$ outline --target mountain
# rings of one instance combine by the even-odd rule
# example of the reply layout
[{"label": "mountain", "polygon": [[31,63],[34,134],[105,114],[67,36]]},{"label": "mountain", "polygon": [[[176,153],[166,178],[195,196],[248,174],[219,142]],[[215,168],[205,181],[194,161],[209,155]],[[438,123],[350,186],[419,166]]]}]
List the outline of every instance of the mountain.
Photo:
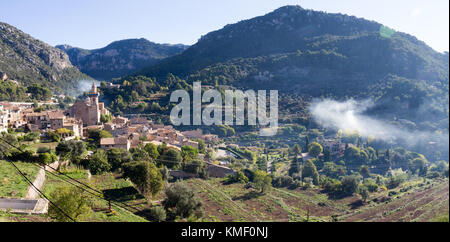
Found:
[{"label": "mountain", "polygon": [[400,117],[408,119],[422,119],[431,117],[448,121],[449,59],[448,53],[437,52],[413,36],[393,30],[376,22],[342,14],[334,14],[304,9],[298,6],[285,6],[265,15],[236,23],[205,35],[195,44],[179,55],[168,58],[157,64],[141,70],[138,75],[165,79],[168,72],[186,79],[190,82],[199,80],[208,85],[230,85],[241,88],[264,89],[275,89],[284,94],[313,98],[326,97],[340,99],[357,98],[361,99],[372,98],[380,105],[388,103],[384,111],[395,118],[401,113]]},{"label": "mountain", "polygon": [[0,73],[5,74],[9,80],[14,80],[26,86],[35,83],[51,88],[57,92],[75,90],[77,87],[78,80],[91,78],[83,74],[75,67],[71,63],[66,53],[43,42],[38,40],[10,25],[0,22]]},{"label": "mountain", "polygon": [[109,79],[121,77],[125,75],[131,74],[147,66],[154,64],[163,59],[183,52],[189,46],[181,45],[157,44],[142,38],[140,39],[129,39],[114,42],[101,49],[89,50],[73,47],[66,45],[58,45],[56,47],[66,52],[69,56],[71,62],[83,72],[97,79]]},{"label": "mountain", "polygon": [[223,29],[211,32],[204,36],[194,45],[178,56],[166,59],[159,64],[145,69],[140,73],[154,75],[170,71],[174,74],[181,75],[203,68],[212,64],[229,60],[233,58],[242,57],[246,58],[272,54],[292,52],[305,48],[318,37],[323,36],[352,36],[364,33],[378,31],[381,25],[377,23],[340,14],[330,14],[310,10],[306,10],[298,6],[287,6],[276,10],[266,15],[243,21],[225,26]]},{"label": "mountain", "polygon": [[[250,58],[280,54],[310,51],[319,51],[324,50],[336,52],[348,58],[355,58],[365,63],[383,61],[386,68],[390,68],[389,64],[394,63],[398,66],[409,66],[419,72],[420,65],[432,68],[436,63],[439,70],[428,70],[429,74],[439,72],[444,76],[448,73],[448,56],[434,51],[424,43],[409,35],[393,31],[381,24],[363,19],[341,14],[334,14],[304,9],[299,6],[285,6],[265,15],[226,26],[220,30],[209,33],[201,38],[198,42],[179,55],[165,59],[159,63],[142,70],[139,74],[162,77],[169,73],[185,77],[206,67],[238,58]],[[411,69],[403,71],[411,73]],[[391,63],[386,63],[386,58]]]}]

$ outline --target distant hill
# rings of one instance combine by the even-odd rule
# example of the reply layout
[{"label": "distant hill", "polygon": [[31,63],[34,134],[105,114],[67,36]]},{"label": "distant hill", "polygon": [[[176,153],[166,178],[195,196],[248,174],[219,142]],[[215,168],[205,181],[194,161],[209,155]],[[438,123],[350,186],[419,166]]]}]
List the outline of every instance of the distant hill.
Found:
[{"label": "distant hill", "polygon": [[43,42],[38,40],[10,25],[0,22],[0,74],[6,74],[9,80],[14,80],[26,86],[33,83],[37,83],[59,92],[75,90],[80,79],[91,79],[90,77],[82,73],[75,67],[71,63],[66,53]]},{"label": "distant hill", "polygon": [[100,80],[116,78],[131,74],[147,66],[154,64],[163,59],[183,52],[189,46],[181,45],[157,44],[142,38],[140,39],[129,39],[114,42],[101,49],[89,50],[73,47],[66,45],[61,45],[55,46],[67,53],[73,65],[77,66],[82,72]]}]

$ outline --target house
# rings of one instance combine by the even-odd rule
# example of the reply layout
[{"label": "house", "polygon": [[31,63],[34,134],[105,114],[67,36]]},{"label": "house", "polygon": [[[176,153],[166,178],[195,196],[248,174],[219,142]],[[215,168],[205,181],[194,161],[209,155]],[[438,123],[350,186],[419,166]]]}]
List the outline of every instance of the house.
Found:
[{"label": "house", "polygon": [[6,111],[4,109],[3,105],[0,104],[0,132],[7,132],[8,124],[8,115]]},{"label": "house", "polygon": [[195,138],[200,139],[202,138],[203,134],[202,130],[198,129],[199,130],[186,131],[181,133],[185,136],[185,137],[191,139]]},{"label": "house", "polygon": [[109,149],[113,148],[129,150],[131,146],[131,141],[125,136],[121,136],[123,137],[107,138],[102,138],[100,141],[100,145],[102,149]]},{"label": "house", "polygon": [[344,155],[345,149],[345,144],[339,141],[331,140],[325,140],[324,139],[323,144],[324,149],[330,151],[331,156],[334,157],[341,157]]},{"label": "house", "polygon": [[194,148],[198,149],[198,142],[189,140],[190,139],[184,139],[181,144],[181,146],[190,146]]},{"label": "house", "polygon": [[63,128],[67,129],[68,130],[73,131],[73,136],[76,137],[82,138],[84,137],[83,130],[83,124],[81,120],[78,120],[74,118],[66,118],[64,121]]},{"label": "house", "polygon": [[[149,143],[153,144],[157,146],[163,145],[163,142],[155,141],[145,141],[144,140],[143,145],[149,144]],[[166,147],[176,149],[176,150],[181,151],[181,148],[177,146],[169,144],[166,143]]]},{"label": "house", "polygon": [[22,105],[20,105],[13,103],[8,102],[4,102],[0,104],[2,107],[0,112],[1,114],[8,124],[7,126],[10,127],[14,127],[16,128],[22,126],[24,123],[21,115],[24,108]]},{"label": "house", "polygon": [[152,123],[152,121],[147,119],[143,117],[134,117],[136,118],[131,118],[129,121],[131,125],[139,124],[144,125],[151,125]]},{"label": "house", "polygon": [[127,124],[128,123],[128,119],[124,117],[118,116],[119,117],[115,117],[112,121],[113,124],[118,125],[122,125],[122,126]]},{"label": "house", "polygon": [[219,135],[207,134],[205,135],[203,135],[202,138],[205,142],[219,142],[220,140],[218,136]]}]

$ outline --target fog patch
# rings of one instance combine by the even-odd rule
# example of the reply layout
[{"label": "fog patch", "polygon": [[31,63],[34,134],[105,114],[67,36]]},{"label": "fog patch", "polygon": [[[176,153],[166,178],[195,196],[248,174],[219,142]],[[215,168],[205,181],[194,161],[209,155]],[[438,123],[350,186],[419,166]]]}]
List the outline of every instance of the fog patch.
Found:
[{"label": "fog patch", "polygon": [[448,144],[449,138],[448,133],[429,132],[409,129],[399,125],[395,125],[391,122],[378,119],[368,116],[364,112],[370,108],[375,106],[374,102],[370,100],[365,100],[361,101],[351,100],[341,102],[329,99],[313,101],[309,108],[311,114],[314,120],[321,125],[326,128],[357,131],[364,137],[374,137],[379,140],[382,140],[389,143],[399,143],[411,147],[425,143],[435,142]]},{"label": "fog patch", "polygon": [[85,92],[89,92],[90,91],[92,87],[92,83],[94,82],[97,87],[100,86],[100,81],[94,80],[79,80],[76,85],[75,90],[71,91],[69,94],[70,96],[77,97],[81,95]]}]

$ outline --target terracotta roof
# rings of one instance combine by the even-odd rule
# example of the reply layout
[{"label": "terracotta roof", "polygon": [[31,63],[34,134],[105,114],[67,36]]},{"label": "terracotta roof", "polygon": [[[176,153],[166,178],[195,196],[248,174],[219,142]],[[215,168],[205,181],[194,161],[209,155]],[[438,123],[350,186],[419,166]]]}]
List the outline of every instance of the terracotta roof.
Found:
[{"label": "terracotta roof", "polygon": [[62,119],[64,118],[64,114],[61,112],[48,112],[48,115],[50,119]]},{"label": "terracotta roof", "polygon": [[113,138],[102,138],[100,141],[100,145],[114,145],[115,143],[115,139]]},{"label": "terracotta roof", "polygon": [[129,142],[127,137],[118,137],[114,138],[102,138],[100,141],[100,145],[114,145],[116,144],[121,145],[125,145]]}]

